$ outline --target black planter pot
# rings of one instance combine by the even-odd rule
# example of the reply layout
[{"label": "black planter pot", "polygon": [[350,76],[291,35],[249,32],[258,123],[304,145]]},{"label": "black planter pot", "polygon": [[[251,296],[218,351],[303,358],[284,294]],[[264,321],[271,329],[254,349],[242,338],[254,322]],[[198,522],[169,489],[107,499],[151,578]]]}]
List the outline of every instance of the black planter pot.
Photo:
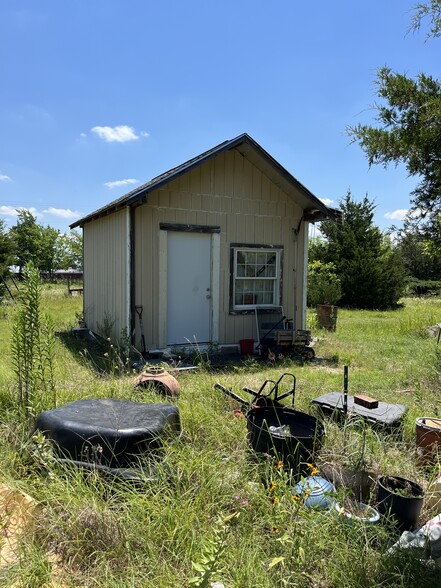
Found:
[{"label": "black planter pot", "polygon": [[404,478],[392,476],[379,476],[378,481],[377,492],[378,510],[382,516],[390,517],[401,531],[416,529],[425,494],[423,488],[415,482]]}]

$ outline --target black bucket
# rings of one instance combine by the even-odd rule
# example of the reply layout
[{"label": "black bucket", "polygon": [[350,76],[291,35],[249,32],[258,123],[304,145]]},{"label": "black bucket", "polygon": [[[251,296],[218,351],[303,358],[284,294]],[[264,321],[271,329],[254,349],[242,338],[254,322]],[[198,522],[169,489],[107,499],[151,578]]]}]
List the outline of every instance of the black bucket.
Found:
[{"label": "black bucket", "polygon": [[378,481],[377,497],[378,505],[378,510],[382,516],[390,517],[401,531],[409,531],[414,530],[417,526],[425,495],[423,488],[415,482],[404,478],[393,476],[379,476]]},{"label": "black bucket", "polygon": [[292,469],[296,472],[301,471],[301,464],[313,461],[315,452],[321,447],[325,433],[324,425],[314,417],[305,413],[289,408],[277,406],[261,406],[249,410],[246,415],[249,441],[254,451],[272,455],[278,459],[288,462]]}]

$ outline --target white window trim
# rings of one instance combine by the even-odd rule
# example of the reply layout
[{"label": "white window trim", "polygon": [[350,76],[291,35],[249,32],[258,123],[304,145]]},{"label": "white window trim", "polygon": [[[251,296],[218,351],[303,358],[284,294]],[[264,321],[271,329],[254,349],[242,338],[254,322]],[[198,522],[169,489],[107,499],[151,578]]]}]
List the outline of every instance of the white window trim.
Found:
[{"label": "white window trim", "polygon": [[[248,311],[258,308],[271,308],[280,307],[282,274],[282,260],[283,246],[272,247],[274,246],[233,245],[232,248],[232,266],[231,309],[233,312]],[[273,291],[273,304],[257,304],[253,303],[240,305],[235,304],[236,288],[236,281],[242,279],[237,276],[237,254],[242,251],[259,252],[267,253],[271,252],[276,254],[276,276],[273,278],[242,278],[245,279],[266,279],[274,282]]]}]

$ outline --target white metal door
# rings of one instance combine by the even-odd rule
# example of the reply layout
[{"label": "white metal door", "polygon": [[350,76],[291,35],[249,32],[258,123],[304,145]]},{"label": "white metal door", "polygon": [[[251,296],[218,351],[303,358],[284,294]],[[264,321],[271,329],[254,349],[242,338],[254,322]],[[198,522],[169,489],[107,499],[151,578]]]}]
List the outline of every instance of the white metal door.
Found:
[{"label": "white metal door", "polygon": [[167,345],[201,342],[210,342],[211,290],[211,235],[203,233],[190,233],[169,231],[167,235]]}]

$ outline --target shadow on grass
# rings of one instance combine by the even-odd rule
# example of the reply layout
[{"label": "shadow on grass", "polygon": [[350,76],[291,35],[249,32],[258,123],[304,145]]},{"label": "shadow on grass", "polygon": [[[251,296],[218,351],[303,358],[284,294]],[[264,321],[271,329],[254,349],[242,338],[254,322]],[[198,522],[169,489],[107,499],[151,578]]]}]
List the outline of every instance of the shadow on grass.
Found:
[{"label": "shadow on grass", "polygon": [[58,339],[77,362],[88,368],[97,375],[110,375],[115,373],[115,366],[120,361],[115,357],[117,349],[110,342],[98,336],[86,334],[83,336],[76,336],[70,331],[63,331],[55,333]]},{"label": "shadow on grass", "polygon": [[[252,373],[273,367],[287,369],[293,364],[302,365],[307,361],[302,354],[295,353],[283,355],[272,361],[259,355],[244,356],[237,353],[211,353],[207,351],[199,351],[180,354],[176,353],[162,356],[151,356],[147,353],[145,357],[133,347],[129,356],[120,348],[109,340],[87,331],[75,334],[71,331],[60,331],[56,335],[66,349],[73,357],[77,361],[88,368],[97,375],[107,375],[130,374],[136,371],[140,372],[147,366],[159,366],[165,369],[178,370],[182,368],[188,368],[195,367],[209,371],[224,373]],[[320,360],[308,360],[314,362]]]}]

